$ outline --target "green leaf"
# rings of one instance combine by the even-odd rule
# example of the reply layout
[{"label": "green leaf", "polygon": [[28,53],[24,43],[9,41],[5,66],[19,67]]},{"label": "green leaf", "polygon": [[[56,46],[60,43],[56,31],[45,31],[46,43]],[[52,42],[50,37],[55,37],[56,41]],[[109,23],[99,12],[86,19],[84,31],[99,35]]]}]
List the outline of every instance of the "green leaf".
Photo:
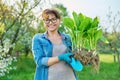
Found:
[{"label": "green leaf", "polygon": [[87,30],[87,32],[91,37],[94,33],[94,28],[89,28],[91,29]]},{"label": "green leaf", "polygon": [[105,43],[109,43],[110,42],[106,39],[108,38],[106,38],[102,35],[100,39],[102,41]]},{"label": "green leaf", "polygon": [[76,12],[74,12],[72,13],[76,27],[77,30],[80,24],[79,18]]},{"label": "green leaf", "polygon": [[97,43],[98,38],[99,40],[101,36],[102,38],[102,29],[98,30],[97,30],[94,35],[95,36],[95,40]]},{"label": "green leaf", "polygon": [[90,50],[90,44],[88,39],[85,39],[84,44],[84,48],[85,48],[89,50]]},{"label": "green leaf", "polygon": [[86,17],[81,23],[82,24],[78,27],[81,29],[78,30],[81,30],[83,32],[89,30],[91,23],[90,19],[91,21],[91,19]]},{"label": "green leaf", "polygon": [[80,25],[81,23],[85,18],[85,17],[81,12],[78,17],[79,17]]},{"label": "green leaf", "polygon": [[72,29],[73,31],[75,29],[74,24],[74,23],[73,19],[69,18],[64,18],[64,20],[63,21],[65,26]]},{"label": "green leaf", "polygon": [[93,28],[98,28],[98,25],[99,21],[97,17],[95,18],[94,19],[90,27]]}]

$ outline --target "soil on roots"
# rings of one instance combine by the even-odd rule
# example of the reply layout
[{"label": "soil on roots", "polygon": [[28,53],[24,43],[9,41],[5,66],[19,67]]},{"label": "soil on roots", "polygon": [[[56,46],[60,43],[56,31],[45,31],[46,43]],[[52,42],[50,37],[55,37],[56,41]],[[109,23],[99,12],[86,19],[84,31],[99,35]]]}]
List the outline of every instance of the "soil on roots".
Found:
[{"label": "soil on roots", "polygon": [[93,50],[87,51],[89,50],[83,49],[79,50],[75,50],[73,51],[74,57],[74,58],[78,60],[84,65],[92,65],[93,69],[94,72],[97,73],[99,72],[99,56],[97,52]]}]

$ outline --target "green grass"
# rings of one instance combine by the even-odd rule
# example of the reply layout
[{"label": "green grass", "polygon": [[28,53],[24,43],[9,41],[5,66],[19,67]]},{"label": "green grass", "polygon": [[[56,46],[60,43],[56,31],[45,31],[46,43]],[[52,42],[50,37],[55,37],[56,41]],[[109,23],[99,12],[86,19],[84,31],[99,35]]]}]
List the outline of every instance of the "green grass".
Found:
[{"label": "green grass", "polygon": [[112,54],[101,54],[100,56],[100,60],[101,62],[112,63],[114,62],[114,59]]},{"label": "green grass", "polygon": [[16,65],[16,70],[12,70],[10,73],[5,76],[1,78],[0,79],[1,80],[33,80],[34,79],[35,65],[34,61],[33,60],[32,56],[26,57],[23,56],[19,58],[18,59],[17,63],[13,64]]},{"label": "green grass", "polygon": [[91,67],[92,66],[84,66],[83,71],[79,72],[77,72],[78,78],[79,76],[79,80],[120,80],[120,77],[118,75],[117,63],[107,63],[101,62],[100,66],[100,70],[98,74],[93,73]]},{"label": "green grass", "polygon": [[93,73],[92,71],[92,67],[90,65],[86,66],[84,66],[83,70],[81,72],[77,72],[77,77],[78,75],[79,80],[120,80],[120,76],[118,72],[118,63],[116,62],[115,64],[113,57],[113,55],[111,54],[100,54],[100,69],[98,74]]},{"label": "green grass", "polygon": [[[100,63],[100,70],[98,74],[96,74],[91,71],[91,67],[90,65],[86,66],[84,66],[83,70],[81,72],[77,72],[77,77],[78,75],[79,80],[120,80],[120,75],[118,75],[118,64],[113,62],[113,56],[109,54],[101,54],[100,57],[101,62]],[[33,57],[30,55],[29,57],[25,57],[23,56],[19,58],[16,64],[15,64],[17,69],[16,70],[12,70],[10,73],[5,76],[0,78],[0,80],[32,80],[34,79],[35,65],[34,60],[33,62]]]}]

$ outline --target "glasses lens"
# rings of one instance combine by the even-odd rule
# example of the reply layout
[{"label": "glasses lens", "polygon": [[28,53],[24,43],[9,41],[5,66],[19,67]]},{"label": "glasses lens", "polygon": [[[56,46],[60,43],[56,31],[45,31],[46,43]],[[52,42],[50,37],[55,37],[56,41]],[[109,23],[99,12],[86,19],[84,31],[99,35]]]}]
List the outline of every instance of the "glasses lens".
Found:
[{"label": "glasses lens", "polygon": [[53,18],[52,21],[54,23],[58,20],[55,18]]},{"label": "glasses lens", "polygon": [[50,21],[48,20],[44,20],[44,21],[47,25]]},{"label": "glasses lens", "polygon": [[56,23],[57,19],[58,18],[54,18],[50,19],[47,19],[43,21],[47,24],[51,22],[50,21],[53,23]]}]

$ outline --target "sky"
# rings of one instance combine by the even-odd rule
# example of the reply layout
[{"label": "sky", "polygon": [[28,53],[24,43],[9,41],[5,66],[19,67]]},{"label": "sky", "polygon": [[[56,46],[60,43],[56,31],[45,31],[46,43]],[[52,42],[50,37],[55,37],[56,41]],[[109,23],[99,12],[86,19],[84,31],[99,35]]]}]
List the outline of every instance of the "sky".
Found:
[{"label": "sky", "polygon": [[93,17],[98,16],[102,17],[101,18],[105,16],[106,16],[107,12],[108,12],[108,8],[111,7],[111,9],[113,12],[117,12],[119,10],[120,12],[120,0],[52,0],[50,1],[54,4],[55,3],[60,3],[64,4],[64,5],[68,10],[71,15],[72,11],[76,11],[76,12],[80,13],[80,12],[86,15],[87,16]]},{"label": "sky", "polygon": [[[76,11],[77,13],[81,13],[80,12],[87,16],[92,17],[100,16],[98,17],[102,18],[105,17],[108,12],[108,8],[111,7],[111,10],[115,13],[118,11],[120,11],[120,0],[50,0],[50,1],[52,4],[59,3],[63,4],[67,9],[70,15],[71,15],[73,11]],[[50,4],[49,4],[48,0],[42,0],[40,1],[44,1],[48,2],[48,4],[45,4],[44,7],[46,8],[50,7]],[[6,2],[13,2],[13,0],[9,0]]]},{"label": "sky", "polygon": [[[115,14],[116,14],[118,10],[120,13],[120,0],[50,0],[51,4],[61,3],[62,4],[66,7],[69,13],[69,15],[72,15],[73,10],[74,11],[78,13],[81,13],[89,17],[93,18],[97,16],[98,16],[101,22],[104,22],[100,24],[106,24],[105,20],[106,18],[107,13],[108,15],[109,6],[110,8],[114,15]],[[46,4],[41,7],[45,8],[49,8],[50,6],[49,2],[47,1],[49,0],[43,0],[41,1],[46,1]],[[40,11],[35,8],[34,11],[35,13],[39,13],[37,14],[39,15],[41,11]],[[9,1],[12,2],[12,0]],[[120,21],[120,18],[119,19]]]}]

